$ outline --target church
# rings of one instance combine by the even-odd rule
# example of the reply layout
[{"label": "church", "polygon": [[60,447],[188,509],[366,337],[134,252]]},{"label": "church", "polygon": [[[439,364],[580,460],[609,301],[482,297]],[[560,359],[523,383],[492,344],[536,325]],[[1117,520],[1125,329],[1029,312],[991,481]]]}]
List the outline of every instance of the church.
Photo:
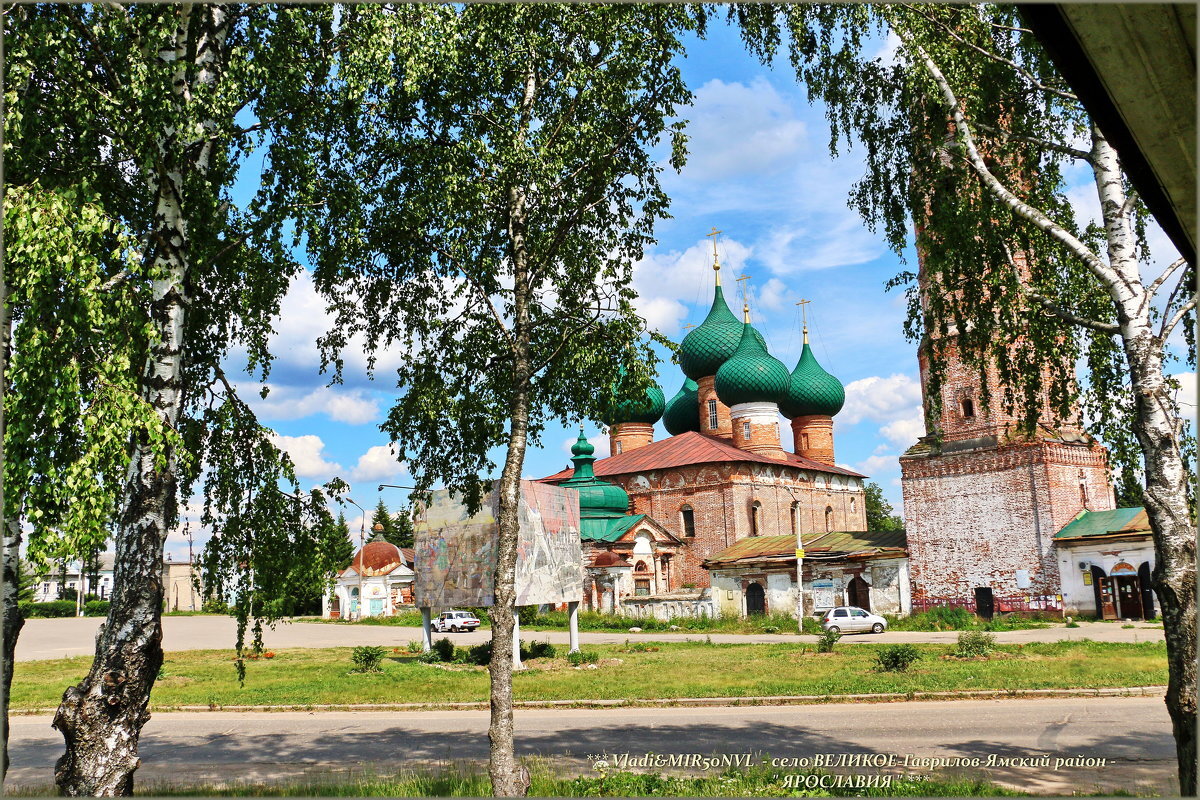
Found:
[{"label": "church", "polygon": [[[835,533],[853,532],[853,547],[822,551],[821,561],[803,559],[806,613],[814,613],[813,597],[830,606],[849,602],[907,613],[907,573],[902,536],[876,542],[866,530],[864,476],[834,464],[834,418],[846,400],[843,385],[816,362],[805,325],[802,354],[792,370],[771,355],[744,306],[742,320],[731,312],[722,290],[720,266],[714,250],[715,295],[707,318],[684,338],[678,354],[684,383],[669,402],[655,385],[642,397],[621,399],[607,417],[611,457],[598,460],[583,431],[572,448],[573,467],[541,480],[579,490],[585,565],[584,608],[657,617],[777,612],[795,615],[800,598],[796,582],[798,546]],[[760,545],[749,562],[729,551],[748,538]],[[654,424],[661,419],[670,437],[654,442]],[[789,450],[781,438],[781,419],[790,423]]]}]

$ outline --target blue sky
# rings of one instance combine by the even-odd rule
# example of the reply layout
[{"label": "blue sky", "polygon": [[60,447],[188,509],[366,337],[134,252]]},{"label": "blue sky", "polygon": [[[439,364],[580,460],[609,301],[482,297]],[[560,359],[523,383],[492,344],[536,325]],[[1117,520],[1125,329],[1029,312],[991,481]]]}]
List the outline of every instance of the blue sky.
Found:
[{"label": "blue sky", "polygon": [[[847,404],[834,421],[837,462],[871,477],[899,512],[901,508],[898,456],[924,432],[915,345],[902,336],[905,302],[900,291],[885,292],[884,283],[902,269],[916,266],[911,251],[905,266],[846,204],[851,185],[864,171],[854,152],[832,160],[828,152],[828,130],[821,107],[810,106],[786,63],[770,70],[746,55],[735,31],[714,25],[707,40],[693,44],[681,65],[696,100],[680,115],[689,120],[689,159],[678,175],[668,168],[663,177],[674,217],[657,225],[657,241],[634,270],[639,309],[650,325],[678,343],[686,332],[684,325],[701,323],[711,302],[713,283],[709,230],[721,229],[719,251],[730,305],[739,307],[733,277],[748,273],[751,314],[773,354],[793,368],[801,347],[798,299],[807,298],[811,342],[819,362],[847,387]],[[329,318],[306,273],[298,278],[284,302],[272,344],[277,359],[270,378],[271,394],[261,401],[251,380],[242,381],[243,395],[297,463],[302,487],[320,484],[337,475],[351,483],[350,497],[370,510],[381,496],[394,510],[403,507],[406,493],[392,488],[377,492],[379,483],[406,484],[410,476],[390,452],[388,437],[377,428],[396,398],[393,355],[383,354],[373,382],[366,377],[365,360],[351,348],[346,353],[346,383],[331,388],[320,373],[315,339],[325,332]],[[550,425],[541,448],[528,451],[524,475],[538,478],[563,468],[578,430]],[[684,376],[669,360],[660,366],[659,383],[668,399],[679,389]],[[180,530],[169,537],[168,553],[186,555],[188,545]],[[1080,173],[1077,205],[1086,208],[1097,205]],[[586,429],[601,455],[607,455],[607,440],[593,424]],[[350,505],[346,514],[353,532],[359,529],[360,514]],[[1171,249],[1156,231],[1158,253]],[[667,436],[658,424],[655,438]]]}]

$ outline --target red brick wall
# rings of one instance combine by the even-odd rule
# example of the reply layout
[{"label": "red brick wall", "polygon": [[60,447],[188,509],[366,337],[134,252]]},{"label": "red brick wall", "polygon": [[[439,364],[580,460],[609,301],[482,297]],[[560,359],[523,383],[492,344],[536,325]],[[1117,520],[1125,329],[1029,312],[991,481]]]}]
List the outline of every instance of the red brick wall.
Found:
[{"label": "red brick wall", "polygon": [[[995,595],[1056,594],[1062,592],[1054,543],[1053,536],[1082,509],[1079,474],[1082,470],[1092,511],[1113,507],[1104,447],[1093,445],[1032,441],[957,453],[930,455],[907,455],[901,458],[902,486],[914,597],[971,597],[974,587],[991,586]],[[1028,570],[1032,586],[1026,589],[1017,587],[1016,570]]]},{"label": "red brick wall", "polygon": [[[865,531],[866,523],[861,479],[811,472],[784,465],[736,464],[709,464],[635,474],[608,476],[610,480],[622,486],[631,496],[632,513],[649,515],[684,542],[675,564],[678,583],[690,583],[701,587],[710,585],[708,572],[700,567],[702,561],[751,534],[751,510],[754,503],[760,503],[760,536],[792,534],[790,508],[797,502],[797,523],[804,534],[825,532],[825,508],[831,508],[831,530]],[[694,511],[696,535],[690,538],[684,535],[680,510],[687,503]],[[826,487],[827,478],[841,485]]]},{"label": "red brick wall", "polygon": [[[732,440],[732,431],[730,409],[719,400],[714,386],[715,376],[708,376],[697,379],[700,432],[711,437]],[[716,400],[718,428],[714,429],[709,428],[708,399]]]}]

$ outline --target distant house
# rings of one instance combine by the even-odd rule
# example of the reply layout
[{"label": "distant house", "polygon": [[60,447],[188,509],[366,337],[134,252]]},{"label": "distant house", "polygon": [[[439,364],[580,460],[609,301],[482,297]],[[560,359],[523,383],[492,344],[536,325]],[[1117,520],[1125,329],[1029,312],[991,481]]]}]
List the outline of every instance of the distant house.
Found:
[{"label": "distant house", "polygon": [[65,575],[57,569],[48,574],[39,577],[34,586],[33,602],[50,602],[61,598],[63,589],[77,590],[83,585],[84,595],[93,594],[103,599],[108,599],[113,592],[114,554],[104,553],[99,556],[99,569],[94,573],[84,567],[82,576],[78,562],[68,564]]},{"label": "distant house", "polygon": [[1156,616],[1151,576],[1155,561],[1154,545],[1145,508],[1138,507],[1082,512],[1054,536],[1060,562],[1064,613],[1094,615],[1103,619],[1151,619]]},{"label": "distant house", "polygon": [[[803,589],[806,613],[813,616],[838,605],[855,605],[874,613],[903,615],[912,612],[906,539],[903,531],[864,532],[835,532],[803,536]],[[757,613],[782,613],[794,615],[797,607],[797,566],[796,537],[787,535],[744,538],[703,562],[711,575],[713,604],[718,616],[741,616]]]},{"label": "distant house", "polygon": [[392,616],[403,606],[412,604],[415,573],[413,567],[414,551],[409,548],[400,548],[380,538],[369,542],[355,554],[351,563],[337,574],[332,595],[322,599],[322,616],[328,618],[341,618],[356,619],[362,616]]}]

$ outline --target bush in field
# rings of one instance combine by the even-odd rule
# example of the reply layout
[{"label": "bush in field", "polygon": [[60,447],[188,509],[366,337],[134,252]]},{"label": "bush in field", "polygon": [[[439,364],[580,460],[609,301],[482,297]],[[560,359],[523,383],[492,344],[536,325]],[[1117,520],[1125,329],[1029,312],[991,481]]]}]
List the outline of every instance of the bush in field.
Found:
[{"label": "bush in field", "polygon": [[62,618],[75,616],[76,610],[76,603],[72,600],[58,600],[41,603],[23,602],[18,604],[21,615],[26,618]]},{"label": "bush in field", "polygon": [[486,666],[490,664],[492,649],[492,641],[487,641],[471,647],[467,650],[465,662],[481,666]]},{"label": "bush in field", "polygon": [[911,664],[921,657],[916,647],[910,644],[897,644],[883,647],[875,656],[877,669],[890,672],[906,672]]},{"label": "bush in field", "polygon": [[823,630],[817,648],[817,652],[822,653],[832,653],[836,644],[841,636],[840,632],[832,630]]},{"label": "bush in field", "polygon": [[599,654],[595,651],[580,650],[578,651],[569,652],[566,659],[574,666],[580,666],[587,663],[596,663],[599,659]]},{"label": "bush in field", "polygon": [[995,649],[996,639],[994,635],[980,631],[967,631],[959,634],[956,648],[954,655],[960,658],[969,658],[986,656]]},{"label": "bush in field", "polygon": [[522,648],[522,659],[554,658],[556,651],[554,646],[550,643],[546,641],[534,641],[529,645],[528,649]]},{"label": "bush in field", "polygon": [[94,600],[86,603],[84,607],[84,612],[85,616],[106,616],[111,602],[103,600]]},{"label": "bush in field", "polygon": [[445,662],[453,662],[455,654],[455,647],[452,641],[448,638],[442,638],[433,643],[433,652],[436,652],[440,661]]},{"label": "bush in field", "polygon": [[386,649],[378,646],[358,646],[353,649],[351,659],[355,666],[354,672],[363,673],[370,673],[383,671],[380,665],[386,653]]}]

